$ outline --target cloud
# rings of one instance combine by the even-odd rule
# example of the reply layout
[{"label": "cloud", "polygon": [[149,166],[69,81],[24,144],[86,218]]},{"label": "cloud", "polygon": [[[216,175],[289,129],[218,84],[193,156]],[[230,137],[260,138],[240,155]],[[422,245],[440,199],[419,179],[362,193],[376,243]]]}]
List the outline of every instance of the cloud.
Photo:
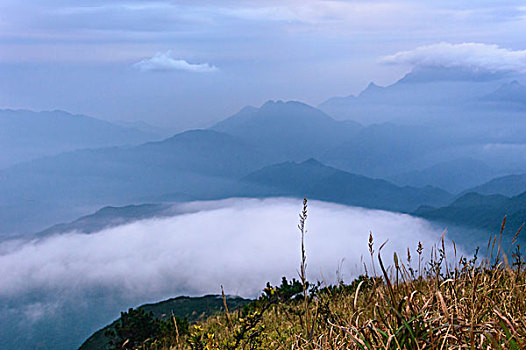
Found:
[{"label": "cloud", "polygon": [[502,73],[511,72],[526,73],[526,50],[511,50],[499,47],[499,45],[478,43],[468,43],[454,44],[443,42],[441,43],[418,47],[412,50],[399,52],[382,58],[381,62],[388,64],[407,64],[412,66],[431,67],[460,68],[465,68],[477,71],[477,70],[495,73]]},{"label": "cloud", "polygon": [[[300,258],[300,236],[296,228],[301,204],[301,200],[279,198],[275,199],[234,199],[218,201],[188,203],[178,207],[184,214],[172,217],[145,220],[109,229],[93,234],[74,232],[32,241],[0,244],[0,338],[29,343],[26,334],[42,334],[48,339],[52,333],[58,342],[69,341],[72,349],[92,332],[114,319],[122,310],[148,302],[153,302],[180,295],[217,294],[223,284],[227,293],[253,297],[259,294],[267,281],[277,284],[282,276],[297,277]],[[316,201],[310,202],[306,237],[307,269],[310,280],[319,280],[328,283],[336,282],[336,270],[340,269],[343,279],[349,281],[363,272],[361,257],[368,258],[367,243],[369,231],[373,232],[377,246],[390,239],[383,251],[386,262],[390,261],[394,251],[404,253],[409,246],[414,250],[418,241],[423,241],[427,253],[440,236],[441,232],[432,228],[426,221],[401,214],[356,208]]]},{"label": "cloud", "polygon": [[185,71],[194,72],[204,73],[217,71],[216,67],[207,63],[197,64],[191,64],[184,60],[180,59],[176,59],[172,57],[170,50],[164,53],[158,52],[152,57],[141,61],[134,64],[134,67],[142,71],[166,71],[181,70]]},{"label": "cloud", "polygon": [[[256,200],[240,199],[190,204],[201,210],[168,218],[146,220],[105,230],[95,234],[69,233],[15,245],[12,251],[1,250],[0,263],[0,297],[43,291],[54,292],[72,289],[72,284],[84,291],[93,287],[115,289],[144,296],[161,292],[171,295],[183,292],[197,294],[216,292],[221,283],[233,292],[248,296],[256,296],[267,280],[278,281],[283,274],[294,278],[297,269],[299,236],[296,231],[297,217],[300,208],[298,200],[282,199]],[[378,242],[392,239],[385,252],[405,251],[408,245],[415,245],[420,240],[430,243],[438,236],[425,221],[405,215],[343,206],[313,201],[308,223],[307,248],[311,278],[320,279],[322,275],[327,278],[333,274],[342,258],[347,260],[349,278],[361,273],[360,255],[367,255],[366,246],[369,230],[373,231]],[[335,282],[331,278],[326,282]]]}]

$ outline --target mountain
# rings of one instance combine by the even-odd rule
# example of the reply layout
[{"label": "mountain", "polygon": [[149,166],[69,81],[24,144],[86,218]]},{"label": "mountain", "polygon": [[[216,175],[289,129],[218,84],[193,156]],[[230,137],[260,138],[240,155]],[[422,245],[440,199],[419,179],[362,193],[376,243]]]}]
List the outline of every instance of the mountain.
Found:
[{"label": "mountain", "polygon": [[129,205],[121,207],[116,207],[108,206],[101,209],[92,214],[84,216],[69,223],[58,224],[38,233],[37,236],[42,237],[54,234],[76,231],[86,233],[91,233],[100,231],[104,229],[150,218],[174,215],[173,207],[171,205],[158,203],[159,204],[151,204]]},{"label": "mountain", "polygon": [[489,231],[494,234],[499,232],[503,218],[507,214],[506,229],[505,233],[508,241],[510,240],[524,222],[526,222],[526,192],[516,196],[509,197],[498,194],[487,195],[471,192],[463,195],[447,206],[438,208],[421,208],[416,211],[416,214],[426,219],[436,221]]},{"label": "mountain", "polygon": [[[495,174],[484,173],[491,176],[506,175],[519,171],[524,173],[524,135],[526,131],[526,121],[523,107],[516,108],[524,98],[524,87],[517,82],[509,81],[520,76],[507,75],[457,68],[417,67],[394,83],[386,86],[370,83],[359,95],[330,98],[317,107],[337,120],[353,119],[365,125],[355,135],[316,158],[329,165],[359,174],[390,179],[399,174],[410,173],[407,178],[401,178],[399,183],[409,183],[411,176],[429,178],[425,173],[417,174],[438,163],[445,164],[463,158],[469,158],[486,163],[489,167],[495,170]],[[489,179],[478,175],[473,178],[474,182],[461,180],[459,184],[448,188],[456,191],[466,186],[471,187]],[[433,184],[445,183],[441,180]]]},{"label": "mountain", "polygon": [[461,158],[439,163],[421,170],[417,170],[403,173],[391,176],[387,179],[398,185],[409,185],[419,187],[428,185],[442,188],[453,193],[458,193],[462,191],[485,182],[495,177],[496,171],[485,164],[484,162],[470,158]]},{"label": "mountain", "polygon": [[429,154],[453,143],[448,136],[429,127],[401,125],[391,123],[369,125],[358,132],[355,136],[340,144],[326,151],[319,159],[326,164],[351,172],[374,177],[387,178],[392,175],[417,168],[423,163],[431,159]]},{"label": "mountain", "polygon": [[52,111],[36,112],[25,110],[0,110],[0,169],[19,163],[40,157],[53,155],[64,152],[85,148],[94,148],[114,146],[139,144],[159,137],[156,133],[143,131],[130,127],[125,127],[82,115],[73,115],[63,111]]},{"label": "mountain", "polygon": [[287,162],[269,166],[250,174],[242,180],[246,182],[267,186],[266,192],[276,195],[298,196],[299,197],[306,196],[312,199],[324,200],[349,205],[404,212],[411,211],[424,204],[431,205],[438,205],[447,203],[451,198],[450,194],[437,188],[429,187],[420,188],[396,186],[384,180],[373,179],[339,170],[325,165],[313,159],[310,159],[301,163]]},{"label": "mountain", "polygon": [[[213,190],[217,198],[240,197],[256,197],[293,196],[300,197],[306,195],[310,198],[357,206],[407,212],[412,211],[422,205],[436,206],[448,203],[453,196],[440,189],[427,186],[422,188],[400,187],[383,180],[369,178],[345,172],[325,165],[313,159],[310,159],[301,163],[287,162],[264,167],[239,179],[224,183]],[[75,231],[89,234],[110,227],[148,218],[170,216],[187,213],[189,209],[176,200],[181,200],[176,194],[171,195],[167,193],[153,198],[158,203],[117,206],[108,206],[70,222],[54,225],[36,234],[38,237]],[[182,200],[194,199],[206,199],[205,194],[194,191],[193,198],[182,198]]]},{"label": "mountain", "polygon": [[466,192],[474,192],[487,195],[492,194],[499,194],[507,196],[515,196],[522,193],[526,190],[526,174],[521,174],[517,175],[511,175],[499,177],[493,179],[485,183],[465,191]]},{"label": "mountain", "polygon": [[513,105],[516,107],[526,108],[526,86],[521,85],[516,79],[512,81],[507,83],[502,84],[498,89],[487,95],[481,98],[483,101],[487,101],[499,103],[508,103]]},{"label": "mountain", "polygon": [[218,197],[224,186],[269,163],[256,149],[242,140],[233,136],[210,130],[194,130],[179,134],[159,142],[152,142],[132,147],[119,147],[77,151],[31,161],[0,171],[0,209],[0,220],[2,224],[2,232],[17,232],[21,233],[41,230],[58,222],[66,222],[106,205],[124,205],[135,202],[145,202],[145,198],[170,193],[177,193],[182,199],[208,199]]},{"label": "mountain", "polygon": [[336,97],[330,98],[318,105],[319,109],[337,119],[352,119],[367,125],[374,123],[396,122],[418,124],[424,122],[443,123],[445,118],[449,121],[462,117],[463,113],[454,114],[468,105],[495,90],[503,81],[504,77],[499,75],[458,68],[422,67],[416,67],[396,82],[384,87],[371,83],[357,96]]},{"label": "mountain", "polygon": [[336,121],[320,110],[299,102],[268,101],[259,108],[251,107],[246,107],[236,114],[213,126],[212,130],[223,132],[236,136],[257,147],[260,151],[271,155],[275,161],[292,160],[296,161],[318,156],[327,150],[351,138],[362,127],[357,123],[350,121]]},{"label": "mountain", "polygon": [[151,134],[158,135],[160,139],[170,137],[178,132],[173,128],[169,128],[152,125],[146,122],[142,121],[127,121],[119,120],[117,121],[113,121],[113,123],[127,128],[131,128]]},{"label": "mountain", "polygon": [[[224,311],[223,298],[218,295],[208,295],[201,297],[191,297],[183,296],[166,300],[156,303],[143,305],[137,308],[148,312],[152,312],[154,318],[166,320],[171,320],[172,315],[181,319],[185,319],[192,323],[206,318],[217,313]],[[105,335],[106,331],[112,330],[120,320],[119,318],[107,326],[99,330],[92,335],[80,346],[79,350],[100,350],[109,349],[108,342],[110,339]],[[227,296],[226,298],[229,311],[235,311],[244,305],[248,304],[251,300],[238,297]]]}]

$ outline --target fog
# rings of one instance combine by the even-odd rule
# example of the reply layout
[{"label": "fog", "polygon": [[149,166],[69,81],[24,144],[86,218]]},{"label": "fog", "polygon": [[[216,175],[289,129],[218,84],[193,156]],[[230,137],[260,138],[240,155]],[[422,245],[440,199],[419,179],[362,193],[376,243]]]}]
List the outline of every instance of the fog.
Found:
[{"label": "fog", "polygon": [[[299,261],[299,234],[296,227],[301,206],[298,200],[284,199],[254,200],[250,199],[230,200],[216,202],[216,207],[204,202],[202,211],[161,219],[145,220],[88,235],[75,232],[20,244],[10,252],[3,246],[0,261],[0,296],[4,297],[37,291],[83,290],[95,287],[115,289],[147,297],[153,294],[186,292],[192,294],[215,293],[222,283],[231,293],[249,297],[256,296],[267,280],[278,281],[283,274],[294,278]],[[335,272],[342,258],[346,261],[344,273],[350,278],[361,272],[360,256],[367,254],[367,237],[371,230],[377,242],[390,241],[385,250],[387,257],[395,250],[405,252],[407,245],[415,246],[419,239],[431,244],[442,232],[432,232],[427,222],[405,215],[348,207],[313,201],[310,207],[306,240],[310,278],[333,283]]]},{"label": "fog", "polygon": [[[300,236],[297,227],[301,201],[297,199],[230,199],[221,201],[188,203],[184,214],[168,218],[145,220],[109,229],[93,234],[74,232],[26,242],[6,242],[0,246],[0,299],[5,301],[2,318],[15,318],[21,324],[33,326],[31,333],[38,338],[39,330],[54,326],[55,335],[63,333],[70,337],[71,344],[79,344],[85,337],[117,316],[119,311],[133,306],[183,294],[188,295],[217,294],[223,284],[226,293],[256,298],[267,281],[277,284],[282,276],[296,277],[300,259]],[[393,250],[405,254],[408,245],[414,250],[418,241],[422,241],[427,249],[439,239],[441,232],[434,229],[426,221],[401,214],[342,206],[313,200],[309,205],[309,216],[307,221],[306,248],[309,279],[333,284],[337,279],[337,271],[346,282],[363,272],[361,257],[368,262],[367,239],[372,230],[377,246],[389,239],[383,251],[386,261],[392,261]],[[21,341],[24,337],[19,328],[10,331],[10,339]],[[64,321],[65,315],[70,315],[76,322]],[[10,329],[16,328],[16,322],[10,322]]]}]

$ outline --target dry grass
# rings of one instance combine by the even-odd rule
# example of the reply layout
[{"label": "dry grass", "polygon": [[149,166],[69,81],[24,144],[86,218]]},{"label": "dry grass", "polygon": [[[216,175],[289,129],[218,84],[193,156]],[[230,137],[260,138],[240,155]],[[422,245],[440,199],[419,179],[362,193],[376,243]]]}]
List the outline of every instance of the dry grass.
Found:
[{"label": "dry grass", "polygon": [[[304,298],[305,281],[275,287],[267,286],[261,298],[244,309],[213,317],[202,323],[193,326],[188,334],[174,336],[166,335],[144,348],[157,349],[448,349],[526,349],[526,275],[519,247],[514,247],[515,251],[509,258],[499,246],[502,233],[490,239],[486,256],[480,260],[476,255],[471,259],[456,258],[456,249],[452,254],[455,258],[450,258],[446,252],[443,238],[432,250],[431,260],[424,264],[421,260],[423,248],[419,242],[415,251],[419,262],[413,262],[410,249],[402,260],[397,254],[387,268],[381,254],[382,246],[376,250],[372,233],[369,242],[371,261],[368,269],[372,274],[362,276],[349,285],[342,284],[329,287],[311,286],[308,298]],[[302,243],[302,269],[306,262]],[[305,220],[301,220],[300,232]]]}]

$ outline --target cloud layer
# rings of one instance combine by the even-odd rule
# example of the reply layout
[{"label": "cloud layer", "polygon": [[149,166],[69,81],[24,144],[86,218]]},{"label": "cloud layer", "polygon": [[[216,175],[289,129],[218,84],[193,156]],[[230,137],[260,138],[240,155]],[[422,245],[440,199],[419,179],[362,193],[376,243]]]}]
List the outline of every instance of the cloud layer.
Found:
[{"label": "cloud layer", "polygon": [[[148,302],[153,302],[179,295],[198,295],[219,292],[222,284],[227,293],[251,297],[257,296],[267,281],[277,285],[282,276],[297,277],[300,258],[300,236],[297,230],[298,214],[301,208],[301,200],[280,198],[263,200],[243,199],[187,203],[178,208],[184,214],[168,218],[146,220],[109,229],[90,235],[74,232],[28,242],[7,242],[0,244],[0,336],[6,348],[31,348],[47,339],[49,348],[66,349],[76,347],[91,333],[114,319],[122,310]],[[419,239],[425,244],[427,253],[440,236],[426,221],[405,215],[312,201],[309,208],[306,241],[308,275],[310,279],[334,283],[337,279],[336,271],[340,270],[341,277],[348,282],[363,271],[362,256],[368,261],[367,242],[369,231],[373,231],[377,247],[386,240],[390,240],[382,252],[386,262],[392,261],[393,251],[404,253],[409,246],[414,250]]]},{"label": "cloud layer", "polygon": [[454,44],[443,42],[437,44],[421,46],[409,51],[401,51],[389,56],[382,57],[381,62],[389,64],[407,64],[412,66],[453,68],[455,67],[466,68],[474,70],[480,70],[494,73],[511,72],[526,73],[526,50],[511,50],[502,48],[497,45],[478,43],[468,43]]},{"label": "cloud layer", "polygon": [[[300,207],[298,201],[289,199],[251,200],[245,199],[193,204],[201,207],[201,211],[163,219],[147,220],[110,229],[94,234],[69,233],[16,246],[12,251],[3,250],[0,259],[0,297],[19,295],[40,291],[56,292],[65,290],[99,288],[120,289],[126,293],[134,293],[146,296],[160,291],[170,294],[185,293],[198,294],[216,292],[222,283],[230,292],[248,296],[256,296],[267,280],[278,281],[282,275],[297,276],[299,236],[296,231],[297,217]],[[372,229],[378,242],[392,239],[386,248],[387,256],[394,251],[405,251],[408,245],[415,246],[418,240],[431,243],[440,232],[433,232],[425,221],[405,215],[342,206],[312,201],[308,226],[307,249],[311,279],[327,278],[327,282],[334,282],[334,273],[342,259],[346,259],[346,271],[348,278],[361,273],[360,255],[366,255],[368,233]]]},{"label": "cloud layer", "polygon": [[197,64],[191,64],[184,60],[180,59],[176,59],[172,57],[170,50],[164,53],[158,51],[153,57],[146,59],[140,61],[134,64],[134,67],[142,71],[168,71],[179,70],[193,72],[204,73],[217,71],[216,67],[207,63]]}]

